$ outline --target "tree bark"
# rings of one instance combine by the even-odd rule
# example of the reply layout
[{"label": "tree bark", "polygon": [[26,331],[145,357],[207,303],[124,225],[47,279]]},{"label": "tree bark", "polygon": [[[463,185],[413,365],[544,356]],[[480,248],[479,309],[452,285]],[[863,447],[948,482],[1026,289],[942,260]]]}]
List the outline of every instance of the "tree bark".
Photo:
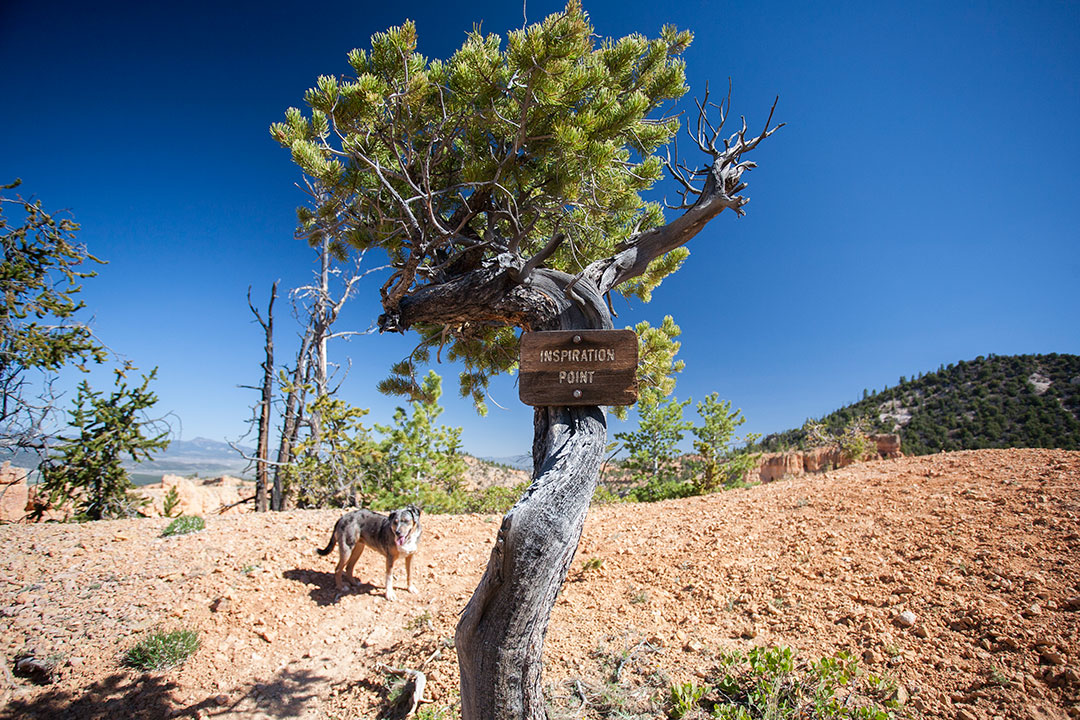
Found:
[{"label": "tree bark", "polygon": [[[463,612],[455,637],[461,680],[462,720],[546,719],[546,710],[542,690],[542,652],[552,607],[574,557],[604,457],[607,438],[606,418],[603,409],[595,407],[542,407],[534,409],[533,482],[518,503],[505,515],[483,578]],[[559,312],[542,329],[580,329],[611,328],[610,316],[598,293],[567,291],[560,274],[543,271],[535,284],[549,300],[554,300]]]},{"label": "tree bark", "polygon": [[269,509],[268,486],[269,435],[271,422],[274,366],[273,329],[273,309],[278,284],[276,280],[273,284],[265,322],[251,303],[249,291],[249,306],[264,330],[265,340],[265,359],[262,367],[264,372],[261,393],[256,460],[256,482],[255,505],[256,512],[265,512]]},{"label": "tree bark", "polygon": [[306,397],[302,389],[307,366],[311,333],[310,328],[304,335],[297,356],[297,363],[293,373],[291,387],[287,395],[284,415],[275,468],[271,499],[271,509],[278,511],[284,510],[285,499],[283,487],[283,477],[284,467],[292,462],[294,456],[293,449],[296,443],[302,421],[303,407]]}]

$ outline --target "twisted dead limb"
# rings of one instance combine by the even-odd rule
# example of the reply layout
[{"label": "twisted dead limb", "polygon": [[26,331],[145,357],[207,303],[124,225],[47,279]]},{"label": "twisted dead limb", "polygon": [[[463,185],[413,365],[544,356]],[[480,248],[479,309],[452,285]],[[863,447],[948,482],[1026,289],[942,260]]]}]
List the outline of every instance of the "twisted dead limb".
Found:
[{"label": "twisted dead limb", "polygon": [[405,668],[396,668],[379,663],[376,669],[401,677],[406,677],[410,678],[413,685],[413,690],[411,696],[409,709],[405,715],[406,718],[413,716],[421,702],[424,702],[423,695],[426,685],[426,676],[422,671]]}]

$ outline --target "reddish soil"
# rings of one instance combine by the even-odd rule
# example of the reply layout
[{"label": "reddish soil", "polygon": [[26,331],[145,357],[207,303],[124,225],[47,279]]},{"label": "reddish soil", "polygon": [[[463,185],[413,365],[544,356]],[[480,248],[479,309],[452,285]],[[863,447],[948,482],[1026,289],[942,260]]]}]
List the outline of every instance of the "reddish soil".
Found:
[{"label": "reddish soil", "polygon": [[[710,496],[645,505],[617,504],[592,508],[574,565],[553,612],[545,653],[549,697],[570,707],[612,673],[613,658],[630,658],[637,668],[680,682],[710,671],[720,651],[787,644],[809,659],[847,649],[870,671],[890,676],[903,686],[908,717],[1052,719],[1080,717],[1080,451],[1004,450],[967,452],[875,462]],[[480,577],[498,526],[495,516],[425,516],[416,595],[404,592],[404,568],[398,569],[398,603],[382,597],[380,558],[368,551],[356,571],[368,583],[340,596],[333,589],[334,558],[313,553],[325,544],[338,511],[295,511],[279,514],[214,517],[196,534],[162,539],[162,518],[84,524],[0,526],[0,646],[7,669],[21,653],[56,661],[52,683],[39,685],[20,677],[2,679],[3,718],[105,717],[300,718],[375,717],[386,702],[383,664],[424,669],[433,710],[453,703],[458,680],[452,635],[459,612]],[[184,665],[147,674],[122,667],[121,654],[154,627],[198,629],[203,645]]]}]

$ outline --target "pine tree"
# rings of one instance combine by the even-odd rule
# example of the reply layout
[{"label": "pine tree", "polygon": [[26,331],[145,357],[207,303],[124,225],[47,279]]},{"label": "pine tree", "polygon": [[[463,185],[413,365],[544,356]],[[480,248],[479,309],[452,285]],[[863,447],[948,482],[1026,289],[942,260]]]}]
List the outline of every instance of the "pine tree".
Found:
[{"label": "pine tree", "polygon": [[63,438],[40,468],[43,489],[47,492],[51,506],[63,507],[71,503],[76,518],[87,520],[127,517],[136,514],[140,503],[128,493],[134,486],[122,463],[125,457],[137,462],[151,458],[153,453],[168,447],[167,430],[160,427],[159,422],[146,417],[145,412],[157,402],[157,396],[148,389],[156,374],[156,368],[143,378],[139,387],[130,388],[123,379],[130,367],[115,371],[115,389],[108,394],[92,389],[87,381],[80,382],[68,425],[75,432]]},{"label": "pine tree", "polygon": [[[448,60],[430,60],[417,53],[416,27],[411,21],[373,36],[370,51],[355,50],[348,55],[353,77],[321,76],[305,97],[308,113],[291,107],[270,132],[305,173],[311,203],[298,211],[301,235],[314,245],[326,238],[337,248],[382,248],[394,268],[381,290],[381,331],[417,331],[420,345],[381,388],[414,394],[421,388],[416,374],[436,346],[464,365],[460,388],[482,410],[490,377],[516,367],[517,330],[613,328],[605,296],[612,292],[645,300],[687,257],[686,243],[725,209],[744,214],[743,174],[755,165],[743,157],[774,131],[770,117],[756,136],[743,127],[723,137],[731,100],[711,101],[706,92],[693,139],[705,163],[687,167],[677,156],[658,153],[680,130],[679,117],[660,114],[665,105],[685,93],[683,54],[693,36],[666,26],[655,40],[636,35],[599,42],[578,0],[571,0],[564,11],[502,38],[474,31]],[[556,593],[576,548],[606,446],[606,420],[602,408],[538,408],[534,416],[534,483],[504,520],[497,547],[480,586],[463,613],[457,635],[463,718],[543,718],[542,641]],[[666,222],[660,205],[641,197],[666,171],[679,186],[678,217]]]},{"label": "pine tree", "polygon": [[[734,456],[731,446],[737,441],[735,430],[745,422],[740,409],[733,409],[729,400],[719,400],[718,394],[713,392],[697,405],[697,411],[703,423],[690,428],[695,437],[694,448],[700,458],[700,474],[694,479],[699,493],[706,493],[742,480],[756,464],[758,455],[749,453]],[[750,433],[742,440],[747,443],[754,443],[760,435]]]},{"label": "pine tree", "polygon": [[[79,225],[69,218],[47,212],[39,201],[8,194],[22,183],[17,181],[0,187],[0,331],[0,451],[23,449],[44,450],[49,419],[55,407],[50,379],[57,370],[70,364],[82,368],[88,362],[104,362],[106,354],[87,324],[75,318],[85,304],[78,298],[82,281],[95,275],[92,270],[82,269],[87,262],[101,262],[75,240]],[[42,376],[31,381],[27,375],[36,371]]]},{"label": "pine tree", "polygon": [[461,428],[439,425],[435,422],[444,409],[437,403],[442,394],[441,378],[433,371],[429,371],[422,385],[419,398],[410,403],[409,411],[402,407],[396,408],[391,425],[376,425],[376,429],[384,435],[380,447],[386,460],[386,479],[378,505],[389,508],[422,499],[422,493],[433,489],[443,494],[452,494],[460,489],[465,470],[465,462],[460,453]]}]

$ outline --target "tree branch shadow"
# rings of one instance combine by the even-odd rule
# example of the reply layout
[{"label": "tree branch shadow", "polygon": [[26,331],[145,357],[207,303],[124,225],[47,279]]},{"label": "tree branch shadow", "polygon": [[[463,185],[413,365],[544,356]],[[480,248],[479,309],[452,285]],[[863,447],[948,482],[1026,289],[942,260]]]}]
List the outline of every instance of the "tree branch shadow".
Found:
[{"label": "tree branch shadow", "polygon": [[213,695],[186,706],[172,696],[178,685],[167,677],[150,673],[139,675],[116,673],[83,688],[50,690],[31,699],[13,698],[0,711],[0,720],[54,720],[61,718],[68,720],[108,719],[159,720],[166,718],[206,718],[234,711],[257,712],[276,718],[298,717],[312,701],[320,697],[319,686],[328,683],[328,679],[307,670],[286,670],[277,674],[270,682],[253,684],[240,697],[218,700],[229,696]]}]

